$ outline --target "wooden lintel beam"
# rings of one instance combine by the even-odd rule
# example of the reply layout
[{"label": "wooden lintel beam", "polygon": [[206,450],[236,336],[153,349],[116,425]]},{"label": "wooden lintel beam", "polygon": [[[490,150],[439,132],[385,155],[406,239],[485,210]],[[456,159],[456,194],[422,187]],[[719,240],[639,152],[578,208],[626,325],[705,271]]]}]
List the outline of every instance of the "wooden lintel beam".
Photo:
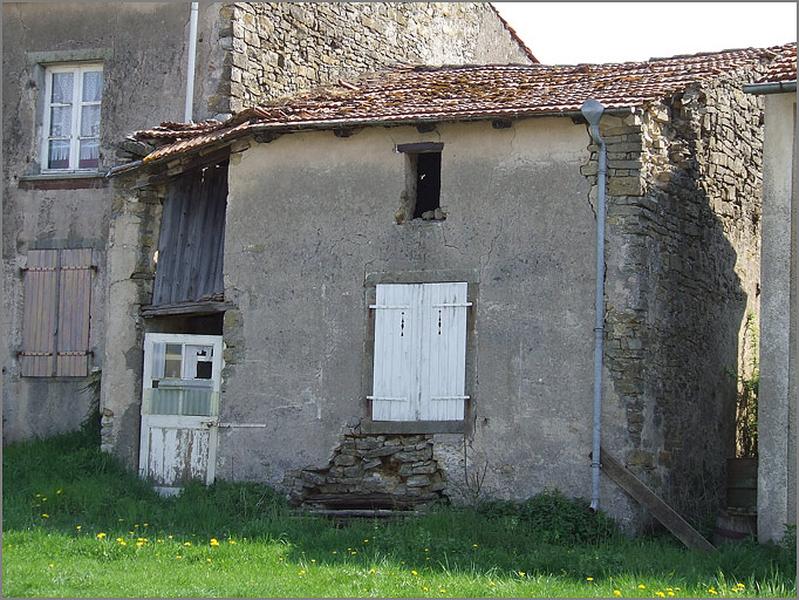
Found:
[{"label": "wooden lintel beam", "polygon": [[402,153],[426,153],[441,152],[443,148],[444,144],[439,142],[418,142],[416,143],[397,144],[396,151]]},{"label": "wooden lintel beam", "polygon": [[234,303],[223,301],[200,301],[196,302],[187,302],[167,305],[145,306],[140,307],[142,316],[146,318],[162,316],[178,315],[209,314],[224,312],[234,307]]}]

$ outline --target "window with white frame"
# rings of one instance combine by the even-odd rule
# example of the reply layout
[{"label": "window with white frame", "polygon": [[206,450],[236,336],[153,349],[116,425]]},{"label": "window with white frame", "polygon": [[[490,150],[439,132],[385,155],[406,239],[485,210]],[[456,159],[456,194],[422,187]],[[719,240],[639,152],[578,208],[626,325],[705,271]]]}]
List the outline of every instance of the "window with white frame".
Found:
[{"label": "window with white frame", "polygon": [[374,364],[373,369],[373,392],[371,396],[373,421],[456,421],[464,419],[465,396],[465,366],[467,310],[471,303],[467,301],[467,283],[462,282],[423,284],[379,284],[376,289],[376,303],[370,306],[375,312]]},{"label": "window with white frame", "polygon": [[99,139],[101,102],[103,86],[103,72],[101,64],[84,64],[49,66],[45,68],[45,96],[43,122],[42,171],[64,171],[97,170],[99,163]]}]

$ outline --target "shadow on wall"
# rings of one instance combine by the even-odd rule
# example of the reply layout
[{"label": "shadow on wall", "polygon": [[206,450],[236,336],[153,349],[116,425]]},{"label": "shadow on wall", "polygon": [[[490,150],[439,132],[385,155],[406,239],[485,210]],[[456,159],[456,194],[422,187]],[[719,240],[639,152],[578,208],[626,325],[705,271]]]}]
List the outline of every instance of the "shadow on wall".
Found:
[{"label": "shadow on wall", "polygon": [[[615,209],[622,214],[618,225],[641,275],[638,306],[626,313],[608,311],[609,338],[632,337],[607,353],[616,391],[625,402],[631,449],[625,462],[697,527],[711,523],[725,499],[726,458],[735,456],[736,379],[741,363],[751,363],[751,350],[739,351],[740,332],[748,311],[758,314],[757,286],[759,279],[759,185],[757,176],[747,177],[749,167],[759,172],[760,143],[756,110],[744,140],[740,140],[738,116],[728,109],[714,113],[712,122],[703,109],[727,91],[721,86],[706,90],[693,89],[673,100],[660,131],[666,143],[670,172],[654,184],[633,215],[610,204],[609,219]],[[735,139],[736,149],[730,148],[727,139]]]}]

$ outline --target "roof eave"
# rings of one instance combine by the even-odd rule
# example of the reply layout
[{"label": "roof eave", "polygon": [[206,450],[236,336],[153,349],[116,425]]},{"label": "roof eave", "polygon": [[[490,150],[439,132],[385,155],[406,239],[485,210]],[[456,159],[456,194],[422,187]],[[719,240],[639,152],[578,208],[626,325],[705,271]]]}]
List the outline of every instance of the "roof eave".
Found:
[{"label": "roof eave", "polygon": [[[566,117],[584,119],[580,110],[568,110],[566,111],[545,111],[526,113],[520,111],[515,113],[496,113],[447,118],[439,116],[427,117],[417,117],[410,119],[376,119],[370,118],[296,122],[290,123],[274,123],[254,124],[216,143],[212,142],[183,152],[160,157],[150,161],[144,159],[113,167],[105,176],[110,178],[125,173],[133,172],[144,166],[151,167],[185,156],[200,152],[210,146],[218,143],[220,147],[228,146],[237,140],[261,132],[270,132],[278,134],[284,134],[307,131],[321,131],[360,127],[388,127],[411,126],[423,123],[448,123],[490,121],[499,119],[508,120],[516,120],[541,117]],[[605,109],[604,114],[612,116],[625,116],[633,113],[637,107],[632,105]]]}]

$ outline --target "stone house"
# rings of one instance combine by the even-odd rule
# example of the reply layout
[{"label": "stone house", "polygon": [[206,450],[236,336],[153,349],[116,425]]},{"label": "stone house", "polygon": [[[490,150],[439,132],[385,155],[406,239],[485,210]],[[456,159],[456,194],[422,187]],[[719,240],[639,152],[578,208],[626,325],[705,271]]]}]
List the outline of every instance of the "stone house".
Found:
[{"label": "stone house", "polygon": [[797,56],[794,46],[785,48],[767,71],[754,83],[745,87],[745,91],[764,96],[764,136],[761,280],[760,373],[758,415],[758,537],[762,542],[777,541],[784,535],[786,523],[796,525],[796,405],[799,394],[799,354],[797,350],[797,319],[799,315],[799,254],[797,250],[797,224],[799,220],[799,201],[797,197],[797,104],[796,100]]},{"label": "stone house", "polygon": [[[109,287],[103,386],[103,445],[167,490],[189,477],[263,481],[290,492],[295,501],[317,506],[412,506],[444,497],[460,502],[483,496],[524,498],[551,486],[577,497],[591,494],[594,308],[599,146],[590,138],[580,106],[591,97],[605,106],[599,127],[607,150],[607,185],[602,446],[684,514],[697,519],[717,509],[724,488],[725,460],[734,453],[735,370],[749,358],[743,355],[746,315],[758,313],[763,99],[741,91],[785,48],[727,51],[620,64],[561,66],[525,65],[406,67],[378,72],[240,111],[228,120],[188,124],[167,123],[134,134],[153,149],[144,157],[113,169],[115,191],[108,252]],[[602,506],[633,530],[647,520],[627,495],[602,478]]]},{"label": "stone house", "polygon": [[[8,441],[73,429],[86,417],[92,394],[84,388],[104,367],[107,313],[107,290],[117,282],[109,278],[106,251],[114,197],[105,173],[129,151],[141,151],[141,145],[123,137],[154,122],[182,120],[184,113],[191,11],[187,2],[3,2],[3,276],[2,343],[3,438]],[[198,13],[193,112],[194,120],[225,117],[248,106],[367,70],[400,63],[440,63],[530,62],[536,59],[488,3],[293,3],[201,2]],[[132,365],[139,364],[126,349]]]}]

